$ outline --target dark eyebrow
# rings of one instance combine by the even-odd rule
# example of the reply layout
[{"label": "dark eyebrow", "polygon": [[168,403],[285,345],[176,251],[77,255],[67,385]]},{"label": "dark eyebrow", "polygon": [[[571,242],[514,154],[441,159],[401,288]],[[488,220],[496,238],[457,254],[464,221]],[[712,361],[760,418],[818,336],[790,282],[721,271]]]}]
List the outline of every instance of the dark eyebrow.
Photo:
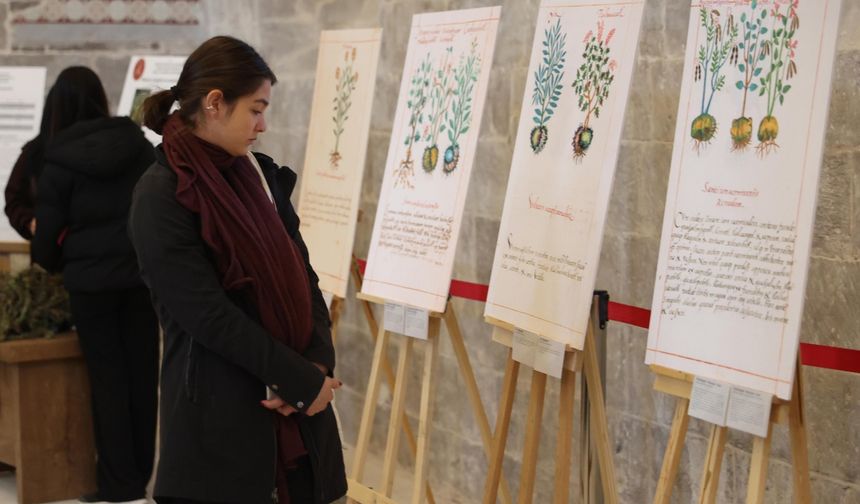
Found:
[{"label": "dark eyebrow", "polygon": [[256,102],[254,103],[259,102],[267,106],[269,105],[269,101],[261,98],[262,99],[258,99],[254,101]]}]

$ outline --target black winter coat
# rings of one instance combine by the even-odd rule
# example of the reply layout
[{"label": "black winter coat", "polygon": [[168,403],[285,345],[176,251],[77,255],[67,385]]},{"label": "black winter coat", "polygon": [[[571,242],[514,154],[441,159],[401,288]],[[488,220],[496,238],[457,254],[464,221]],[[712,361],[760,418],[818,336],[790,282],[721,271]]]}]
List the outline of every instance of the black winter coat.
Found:
[{"label": "black winter coat", "polygon": [[79,122],[59,132],[45,149],[43,170],[38,180],[38,200],[36,206],[36,233],[31,244],[33,261],[52,271],[62,268],[65,286],[70,291],[93,292],[124,289],[141,286],[136,257],[127,233],[127,223],[133,189],[139,178],[154,159],[154,150],[139,127],[126,117],[113,117]]},{"label": "black winter coat", "polygon": [[299,220],[289,200],[297,175],[262,155],[256,155],[274,197],[283,224],[302,252],[309,276],[313,308],[314,328],[310,345],[303,355],[274,340],[260,325],[257,309],[222,288],[210,251],[201,237],[199,216],[182,207],[175,198],[177,179],[160,148],[156,150],[156,161],[141,178],[134,193],[129,230],[138,255],[141,274],[150,291],[164,331],[164,351],[161,381],[160,459],[154,492],[156,496],[240,504],[272,504],[275,487],[276,449],[274,414],[259,403],[265,398],[267,385],[296,409],[303,440],[308,451],[314,475],[315,503],[328,503],[346,494],[346,483],[342,449],[332,406],[310,418],[303,413],[318,395],[325,377],[311,362],[321,363],[333,372],[335,364],[328,311],[299,231]]}]

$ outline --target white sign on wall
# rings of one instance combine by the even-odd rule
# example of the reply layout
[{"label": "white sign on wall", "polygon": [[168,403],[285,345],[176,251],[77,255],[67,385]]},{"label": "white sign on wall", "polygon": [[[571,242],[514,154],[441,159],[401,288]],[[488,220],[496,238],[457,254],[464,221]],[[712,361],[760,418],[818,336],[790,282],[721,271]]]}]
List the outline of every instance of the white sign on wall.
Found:
[{"label": "white sign on wall", "polygon": [[618,155],[625,108],[633,70],[644,2],[613,0],[598,2],[589,0],[543,1],[539,10],[530,63],[491,278],[485,315],[578,349],[583,347],[601,246],[604,224]]},{"label": "white sign on wall", "polygon": [[841,0],[762,0],[743,3],[732,1],[692,2],[684,70],[645,362],[789,398],[793,383],[813,227],[818,181],[822,158]]},{"label": "white sign on wall", "polygon": [[[5,188],[14,165],[20,156],[23,145],[38,136],[44,100],[46,80],[46,67],[0,67],[0,181]],[[4,214],[0,219],[0,242],[19,242],[24,241],[12,227]],[[6,203],[4,193],[0,190],[0,209],[5,208]]]},{"label": "white sign on wall", "polygon": [[454,257],[487,89],[501,7],[492,7],[457,11],[422,14],[413,17],[401,86],[362,290],[365,294],[433,311],[443,311],[447,299]]},{"label": "white sign on wall", "polygon": [[346,296],[367,146],[377,66],[382,30],[378,29],[323,31],[320,37],[320,44],[304,167],[302,175],[298,209],[302,236],[309,250],[311,262],[320,279],[320,288],[342,298]]},{"label": "white sign on wall", "polygon": [[[142,105],[145,99],[151,95],[176,85],[186,58],[182,56],[131,56],[117,111],[118,116],[128,116],[139,125],[142,125],[143,115]],[[150,129],[142,127],[146,136],[155,146],[161,142],[161,137]]]}]

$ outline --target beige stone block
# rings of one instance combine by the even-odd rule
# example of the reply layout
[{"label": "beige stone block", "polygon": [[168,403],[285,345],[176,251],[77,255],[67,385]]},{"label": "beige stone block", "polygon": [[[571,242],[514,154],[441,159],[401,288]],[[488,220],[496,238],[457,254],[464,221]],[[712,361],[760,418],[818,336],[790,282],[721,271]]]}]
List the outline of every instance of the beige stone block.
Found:
[{"label": "beige stone block", "polygon": [[852,189],[851,198],[851,212],[852,218],[851,222],[852,248],[852,255],[856,256],[860,256],[860,170],[857,165],[854,165],[851,182]]},{"label": "beige stone block", "polygon": [[[314,19],[310,21],[306,20],[268,20],[262,21],[260,29],[265,35],[258,47],[261,54],[269,63],[280,82],[294,78],[308,78],[313,80],[315,76],[321,26],[320,20]],[[310,103],[311,95],[304,100]]]},{"label": "beige stone block", "polygon": [[[507,186],[507,181],[511,164],[512,146],[506,142],[487,139],[480,139],[478,143],[474,159],[466,201],[465,211],[471,214],[492,218],[501,218]],[[464,154],[461,148],[461,156]]]},{"label": "beige stone block", "polygon": [[4,53],[8,46],[7,32],[6,27],[6,21],[8,14],[8,6],[5,4],[0,4],[0,50],[4,50]]},{"label": "beige stone block", "polygon": [[[494,65],[505,68],[512,67],[528,68],[532,45],[540,0],[512,0],[487,2],[471,2],[477,6],[485,6],[502,5],[498,36],[495,50]],[[543,37],[543,27],[538,32]]]},{"label": "beige stone block", "polygon": [[125,79],[125,74],[128,67],[130,58],[127,56],[99,56],[94,59],[94,64],[92,69],[96,72],[101,80],[106,92],[108,100],[109,108],[113,113],[116,113]]},{"label": "beige stone block", "polygon": [[507,68],[495,66],[491,70],[485,106],[484,106],[480,132],[481,138],[496,137],[507,138],[511,133],[510,119],[512,111],[511,86],[508,81],[510,73]]},{"label": "beige stone block", "polygon": [[[620,502],[645,503],[652,501],[656,488],[656,482],[659,475],[660,463],[668,435],[667,430],[631,416],[623,415],[611,415],[609,421],[612,449],[617,477],[617,485]],[[684,481],[679,481],[675,490],[675,494],[683,494]],[[683,500],[678,502],[688,502]]]},{"label": "beige stone block", "polygon": [[858,135],[857,128],[860,123],[860,89],[857,85],[860,80],[860,50],[838,51],[835,62],[829,112],[829,121],[826,133],[826,152],[832,152],[833,150],[854,149],[858,148]]},{"label": "beige stone block", "polygon": [[[656,265],[659,248],[659,238],[641,236],[630,233],[611,233],[607,232],[604,237],[600,264],[595,288],[608,291],[612,300],[632,305],[650,309],[656,270]],[[644,345],[642,357],[644,363]]]},{"label": "beige stone block", "polygon": [[[656,238],[660,238],[665,205],[666,189],[671,164],[672,146],[666,143],[631,141],[622,141],[606,222],[606,236],[616,233],[627,233]],[[622,254],[627,254],[627,250],[618,250]]]},{"label": "beige stone block", "polygon": [[607,407],[620,413],[633,414],[642,419],[656,422],[662,409],[666,409],[668,421],[671,421],[671,416],[674,405],[672,398],[653,389],[654,378],[648,367],[644,365],[645,339],[645,331],[610,322],[607,344],[606,392],[605,397]]},{"label": "beige stone block", "polygon": [[852,255],[851,231],[852,217],[852,179],[860,162],[860,152],[834,152],[825,154],[819,183],[812,252],[815,256],[832,259],[849,259]]},{"label": "beige stone block", "polygon": [[857,27],[860,23],[860,2],[849,0],[843,0],[839,26],[839,33],[837,39],[837,48],[840,50],[860,50],[860,32],[858,32]]},{"label": "beige stone block", "polygon": [[679,59],[666,60],[640,58],[635,65],[627,108],[623,133],[623,140],[654,140],[662,142],[673,142],[683,66],[683,60]]},{"label": "beige stone block", "polygon": [[860,262],[841,262],[813,257],[809,269],[803,320],[801,328],[801,340],[812,343],[857,348],[857,301],[860,297]]},{"label": "beige stone block", "polygon": [[[689,22],[691,2],[672,0],[665,0],[666,5],[665,12],[665,34],[664,32],[665,42],[663,57],[669,59],[684,59],[686,42],[689,26]],[[650,0],[646,5],[646,10],[649,8]]]},{"label": "beige stone block", "polygon": [[374,100],[371,115],[371,130],[378,132],[390,132],[393,126],[400,87],[399,73],[394,77],[380,65],[377,72],[374,93]]},{"label": "beige stone block", "polygon": [[[860,431],[857,427],[857,419],[860,414],[860,381],[856,375],[830,370],[805,367],[806,390],[806,401],[805,405],[809,444],[809,462],[811,470],[831,478],[849,482],[860,482],[860,467],[857,463],[860,458]],[[849,346],[856,348],[856,343]]]}]

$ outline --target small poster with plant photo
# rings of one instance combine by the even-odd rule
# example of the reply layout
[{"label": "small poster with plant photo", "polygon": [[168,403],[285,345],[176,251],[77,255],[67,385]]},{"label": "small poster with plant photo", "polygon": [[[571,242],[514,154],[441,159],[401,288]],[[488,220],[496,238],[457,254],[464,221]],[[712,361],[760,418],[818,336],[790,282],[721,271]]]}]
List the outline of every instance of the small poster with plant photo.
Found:
[{"label": "small poster with plant photo", "polygon": [[155,93],[168,89],[176,84],[186,59],[184,56],[156,56],[136,55],[131,57],[117,110],[117,115],[130,117],[133,121],[142,127],[147,138],[154,145],[161,144],[161,137],[150,129],[143,126],[143,104],[146,98]]}]

